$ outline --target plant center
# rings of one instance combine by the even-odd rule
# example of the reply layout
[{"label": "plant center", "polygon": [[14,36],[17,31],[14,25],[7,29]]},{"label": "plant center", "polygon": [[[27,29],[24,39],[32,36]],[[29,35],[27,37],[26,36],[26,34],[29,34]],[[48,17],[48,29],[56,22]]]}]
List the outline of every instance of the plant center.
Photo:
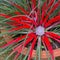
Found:
[{"label": "plant center", "polygon": [[40,26],[38,26],[35,31],[36,35],[38,35],[42,36],[44,33],[44,27]]}]

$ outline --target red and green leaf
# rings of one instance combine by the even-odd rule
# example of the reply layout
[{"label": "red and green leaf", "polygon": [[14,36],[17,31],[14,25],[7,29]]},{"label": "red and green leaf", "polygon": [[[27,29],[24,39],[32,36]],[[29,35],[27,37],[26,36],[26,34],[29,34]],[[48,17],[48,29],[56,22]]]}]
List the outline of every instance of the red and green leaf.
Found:
[{"label": "red and green leaf", "polygon": [[53,50],[52,45],[51,45],[49,40],[47,36],[45,34],[42,38],[42,39],[44,42],[47,48],[52,56],[52,60],[54,60]]},{"label": "red and green leaf", "polygon": [[46,32],[47,35],[49,35],[49,37],[55,40],[60,43],[60,36],[58,34],[51,32]]},{"label": "red and green leaf", "polygon": [[57,17],[52,18],[49,20],[47,20],[49,21],[45,23],[45,27],[48,27],[55,23],[60,21],[60,16],[55,16]]}]

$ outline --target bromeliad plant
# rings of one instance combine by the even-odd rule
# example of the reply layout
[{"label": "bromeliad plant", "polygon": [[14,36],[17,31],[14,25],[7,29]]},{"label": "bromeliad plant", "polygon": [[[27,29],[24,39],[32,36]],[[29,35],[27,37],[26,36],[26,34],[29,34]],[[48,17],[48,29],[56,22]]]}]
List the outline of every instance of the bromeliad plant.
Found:
[{"label": "bromeliad plant", "polygon": [[[58,14],[55,13],[54,15],[55,15],[54,17],[52,13],[58,9],[60,5],[60,0],[54,1],[56,0],[46,0],[43,2],[42,2],[43,0],[20,0],[20,2],[21,3],[19,4],[19,1],[17,5],[17,1],[19,0],[12,0],[14,1],[10,0],[3,0],[3,3],[0,3],[2,5],[6,8],[3,8],[6,9],[10,11],[10,15],[8,12],[6,15],[5,11],[3,14],[1,11],[0,16],[1,17],[5,19],[1,21],[0,22],[1,23],[3,24],[4,23],[9,27],[5,27],[8,28],[8,33],[11,34],[12,37],[14,37],[14,40],[9,41],[7,44],[5,44],[2,46],[0,48],[7,49],[7,48],[11,49],[11,45],[13,48],[12,48],[13,50],[9,56],[8,55],[7,60],[8,60],[8,56],[9,58],[13,53],[17,52],[16,57],[15,55],[14,60],[16,60],[20,55],[20,59],[22,55],[21,53],[22,53],[24,48],[28,45],[29,45],[28,53],[27,54],[23,59],[24,60],[31,60],[32,54],[33,51],[36,46],[37,56],[35,56],[39,59],[37,60],[40,60],[41,56],[40,58],[41,51],[40,53],[42,47],[42,43],[46,49],[47,50],[48,50],[51,56],[51,60],[54,60],[53,49],[52,45],[50,44],[54,42],[52,41],[51,43],[51,39],[59,43],[60,45],[60,35],[59,35],[51,30],[52,29],[57,27],[60,23],[60,14],[56,13]],[[25,6],[23,6],[22,2],[23,2]],[[0,8],[3,9],[2,7]],[[13,9],[14,6],[14,11]],[[20,4],[21,4],[21,7],[20,5]],[[17,35],[19,36],[16,36]]]}]

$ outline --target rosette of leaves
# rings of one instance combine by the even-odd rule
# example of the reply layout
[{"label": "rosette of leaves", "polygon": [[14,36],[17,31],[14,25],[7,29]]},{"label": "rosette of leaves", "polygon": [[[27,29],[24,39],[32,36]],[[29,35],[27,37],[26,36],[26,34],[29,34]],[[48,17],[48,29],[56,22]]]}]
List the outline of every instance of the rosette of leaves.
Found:
[{"label": "rosette of leaves", "polygon": [[41,57],[41,51],[45,48],[47,55],[48,56],[48,50],[50,54],[50,58],[49,56],[48,59],[49,60],[50,60],[51,57],[51,60],[54,60],[55,59],[53,53],[53,48],[52,44],[54,44],[54,46],[56,45],[55,42],[58,42],[60,45],[60,34],[59,36],[60,30],[60,7],[59,9],[60,5],[60,0],[1,0],[0,3],[0,28],[5,27],[5,29],[8,31],[2,34],[0,34],[0,36],[4,36],[2,35],[6,34],[10,35],[13,39],[14,40],[11,40],[2,46],[0,47],[1,51],[0,55],[6,52],[11,49],[12,49],[12,51],[8,57],[7,56],[6,60],[10,59],[8,58],[15,53],[16,53],[14,59],[12,60],[17,60],[19,56],[21,60],[22,58],[22,54],[20,53],[22,53],[24,48],[28,46],[28,51],[26,55],[23,59],[24,60],[31,60],[33,51],[35,48],[36,52],[36,55],[38,56],[34,57],[34,60],[38,60],[36,59],[40,60],[41,59],[40,55]]}]

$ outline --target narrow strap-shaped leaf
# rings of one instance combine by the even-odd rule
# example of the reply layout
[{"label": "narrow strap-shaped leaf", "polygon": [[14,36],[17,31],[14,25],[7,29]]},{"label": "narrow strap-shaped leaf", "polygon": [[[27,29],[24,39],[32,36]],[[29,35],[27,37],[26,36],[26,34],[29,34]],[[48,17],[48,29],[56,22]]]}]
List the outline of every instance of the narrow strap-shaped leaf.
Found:
[{"label": "narrow strap-shaped leaf", "polygon": [[45,34],[42,38],[42,39],[44,42],[51,55],[52,56],[52,60],[54,60],[53,50],[49,40],[47,36]]},{"label": "narrow strap-shaped leaf", "polygon": [[9,1],[10,4],[14,6],[20,10],[25,14],[28,15],[29,14],[24,8],[17,4],[13,2],[11,1],[13,0]]},{"label": "narrow strap-shaped leaf", "polygon": [[12,53],[5,59],[8,60],[8,59],[13,53],[18,52],[14,59],[16,60],[20,54],[22,50],[22,49],[23,41],[20,45],[14,48],[13,49]]},{"label": "narrow strap-shaped leaf", "polygon": [[[32,19],[24,15],[24,16],[23,15],[17,15],[17,16],[12,17],[3,13],[0,14],[0,16],[5,17],[5,18],[10,18],[10,20],[17,22],[17,23],[21,23],[21,21],[27,21],[34,24],[34,25],[36,25],[35,21]],[[11,17],[11,18],[10,17]]]},{"label": "narrow strap-shaped leaf", "polygon": [[9,18],[10,16],[3,13],[0,13],[1,18],[2,17]]},{"label": "narrow strap-shaped leaf", "polygon": [[54,1],[55,0],[49,0],[49,3],[47,8],[46,9],[52,6],[52,5]]},{"label": "narrow strap-shaped leaf", "polygon": [[26,60],[28,56],[30,47],[29,46],[27,53],[23,59],[24,60]]},{"label": "narrow strap-shaped leaf", "polygon": [[28,34],[28,36],[35,37],[37,35],[32,32]]},{"label": "narrow strap-shaped leaf", "polygon": [[40,60],[41,60],[41,47],[42,49],[41,44],[41,37],[38,37],[37,49],[37,59]]},{"label": "narrow strap-shaped leaf", "polygon": [[48,34],[58,39],[60,39],[60,35],[57,34],[53,32],[45,32]]},{"label": "narrow strap-shaped leaf", "polygon": [[26,45],[29,44],[29,42],[31,42],[33,38],[34,37],[31,37],[27,38],[27,40],[25,42],[24,46],[28,46]]},{"label": "narrow strap-shaped leaf", "polygon": [[58,1],[53,7],[54,8],[51,8],[49,12],[47,14],[45,18],[43,23],[45,24],[47,20],[50,15],[59,5]]},{"label": "narrow strap-shaped leaf", "polygon": [[18,50],[19,50],[15,57],[14,56],[14,60],[16,60],[20,54],[22,50],[22,47],[23,43],[19,45],[19,46],[12,50],[16,52]]},{"label": "narrow strap-shaped leaf", "polygon": [[51,60],[48,54],[49,53],[47,48],[43,40],[42,41],[42,42],[44,46],[46,53],[46,57],[47,55],[48,60]]},{"label": "narrow strap-shaped leaf", "polygon": [[[32,34],[34,33],[30,34],[28,34],[29,38],[28,37],[24,44],[21,45],[27,46],[27,44],[34,38],[30,36],[32,35],[33,36]],[[14,50],[14,51],[17,50],[15,51],[19,50],[19,51],[15,57],[14,60],[16,60],[19,55],[21,52],[23,48],[19,46],[19,47]]]},{"label": "narrow strap-shaped leaf", "polygon": [[16,52],[11,52],[6,58],[5,60],[7,60]]},{"label": "narrow strap-shaped leaf", "polygon": [[17,59],[20,54],[21,53],[17,53],[13,60],[17,60]]},{"label": "narrow strap-shaped leaf", "polygon": [[48,30],[59,25],[60,23],[60,21],[59,21],[55,23],[46,29],[47,30]]},{"label": "narrow strap-shaped leaf", "polygon": [[[10,20],[15,21],[15,22],[21,23],[21,21],[27,21],[34,24],[34,25],[36,25],[35,21],[29,17],[28,17],[24,15],[17,15],[17,16],[12,17],[3,13],[0,14],[0,16],[5,17],[5,18],[10,18]],[[11,18],[10,17],[11,17]]]},{"label": "narrow strap-shaped leaf", "polygon": [[13,28],[10,30],[9,31],[11,32],[24,29],[28,29],[32,26],[28,25],[22,25],[24,26],[19,26],[15,28]]},{"label": "narrow strap-shaped leaf", "polygon": [[[41,17],[41,13],[39,7],[37,10],[37,18],[36,22],[39,23],[39,21],[38,21]],[[40,18],[39,19],[39,17],[40,17]]]},{"label": "narrow strap-shaped leaf", "polygon": [[25,16],[21,16],[18,18],[22,21],[29,21],[33,23],[34,24],[36,24],[34,20],[29,17]]},{"label": "narrow strap-shaped leaf", "polygon": [[27,6],[29,13],[31,10],[31,5],[30,0],[26,0],[26,4],[27,2],[28,8]]},{"label": "narrow strap-shaped leaf", "polygon": [[21,43],[21,44],[13,49],[13,52],[17,52],[17,53],[14,58],[14,60],[16,60],[19,56],[22,51],[23,44],[24,42]]},{"label": "narrow strap-shaped leaf", "polygon": [[23,43],[25,42],[23,42],[18,46],[17,46],[14,48],[13,49],[14,52],[18,52],[19,53],[22,49]]},{"label": "narrow strap-shaped leaf", "polygon": [[7,24],[18,27],[22,25],[30,25],[32,23],[28,22],[18,22],[20,23],[13,21],[11,22],[6,22],[6,24]]},{"label": "narrow strap-shaped leaf", "polygon": [[14,40],[12,40],[6,44],[1,47],[0,48],[4,48],[10,45],[18,42],[26,37],[26,35],[22,35],[24,36],[19,37]]},{"label": "narrow strap-shaped leaf", "polygon": [[59,43],[60,43],[60,40],[55,38],[56,37],[53,37],[49,35],[49,37],[53,39]]},{"label": "narrow strap-shaped leaf", "polygon": [[26,45],[33,40],[33,37],[34,39],[36,35],[33,33],[31,33],[27,36],[30,37],[26,39],[28,40],[26,40],[24,46],[28,46]]},{"label": "narrow strap-shaped leaf", "polygon": [[[28,37],[26,41],[21,43],[17,48],[15,48],[13,50],[20,52],[20,50],[19,50],[22,45],[24,45],[24,47],[27,46],[27,44],[25,44],[25,42],[27,43],[28,40],[30,40],[30,37],[32,38],[31,41],[35,36],[33,35],[33,33],[30,33],[28,34]],[[34,36],[34,37],[33,37]],[[29,42],[30,42],[30,41]]]},{"label": "narrow strap-shaped leaf", "polygon": [[11,51],[12,50],[11,46],[8,47],[4,49],[3,47],[4,50],[1,51],[0,54],[1,55],[8,51]]},{"label": "narrow strap-shaped leaf", "polygon": [[47,6],[47,1],[45,1],[42,7],[42,13],[46,8],[47,7],[46,4]]},{"label": "narrow strap-shaped leaf", "polygon": [[[46,11],[47,11],[49,7],[48,8],[47,0],[46,0],[43,5],[42,8],[42,18],[43,20],[46,13]],[[49,1],[50,0],[48,0],[48,1]]]},{"label": "narrow strap-shaped leaf", "polygon": [[12,21],[13,22],[6,22],[6,24],[10,24],[9,25],[18,27],[20,24],[17,23]]},{"label": "narrow strap-shaped leaf", "polygon": [[[16,60],[20,54],[23,50],[23,46],[19,45],[21,46],[19,46],[14,49],[13,50],[18,52],[14,58],[14,60]],[[22,43],[22,45],[23,45],[23,44]]]},{"label": "narrow strap-shaped leaf", "polygon": [[[37,13],[36,11],[37,15],[37,19],[36,22],[38,23],[40,21],[38,21],[41,17],[41,9],[40,11],[41,7],[41,1],[39,0],[38,1]],[[40,18],[39,19],[39,17],[40,17]]]},{"label": "narrow strap-shaped leaf", "polygon": [[30,60],[32,56],[32,53],[36,43],[37,39],[37,37],[35,37],[32,43],[30,50],[29,55],[27,60]]},{"label": "narrow strap-shaped leaf", "polygon": [[60,21],[60,16],[55,16],[57,17],[52,18],[49,20],[47,20],[49,21],[45,23],[45,27],[51,26],[50,25],[55,23],[59,21]]},{"label": "narrow strap-shaped leaf", "polygon": [[18,15],[22,14],[21,13],[17,11],[13,12]]},{"label": "narrow strap-shaped leaf", "polygon": [[43,5],[42,8],[42,19],[44,19],[44,15],[45,16],[47,11],[52,5],[54,1],[55,0],[48,0],[49,2],[47,5],[47,0],[46,1]]},{"label": "narrow strap-shaped leaf", "polygon": [[36,6],[36,0],[31,0],[32,4],[32,8],[33,10]]},{"label": "narrow strap-shaped leaf", "polygon": [[55,40],[60,43],[60,36],[58,34],[51,32],[46,32],[46,34],[48,34],[50,38],[51,38]]}]

